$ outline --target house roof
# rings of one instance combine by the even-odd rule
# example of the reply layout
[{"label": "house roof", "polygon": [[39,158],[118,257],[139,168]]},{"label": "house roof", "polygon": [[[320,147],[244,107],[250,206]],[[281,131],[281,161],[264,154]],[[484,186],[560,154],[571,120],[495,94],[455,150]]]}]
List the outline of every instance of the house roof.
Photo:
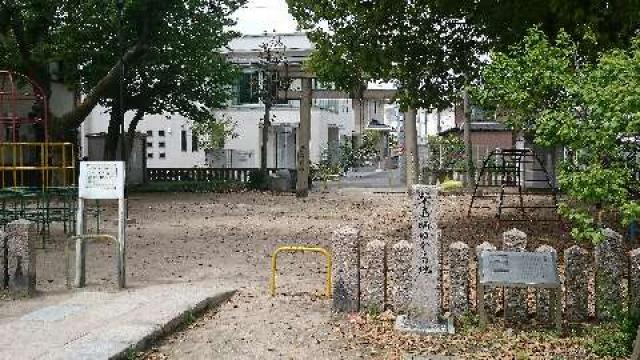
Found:
[{"label": "house roof", "polygon": [[230,61],[238,65],[249,65],[257,63],[259,60],[258,56],[261,51],[260,45],[271,40],[275,37],[279,38],[285,48],[285,55],[289,64],[300,64],[309,57],[314,48],[313,44],[304,32],[296,32],[294,33],[267,33],[259,35],[246,35],[233,39],[222,52],[228,56]]},{"label": "house roof", "polygon": [[[471,132],[510,132],[511,130],[507,128],[502,124],[497,122],[488,122],[482,121],[484,122],[471,122]],[[460,124],[459,126],[455,126],[440,132],[439,135],[445,135],[451,133],[455,133],[462,132],[465,124]]]}]

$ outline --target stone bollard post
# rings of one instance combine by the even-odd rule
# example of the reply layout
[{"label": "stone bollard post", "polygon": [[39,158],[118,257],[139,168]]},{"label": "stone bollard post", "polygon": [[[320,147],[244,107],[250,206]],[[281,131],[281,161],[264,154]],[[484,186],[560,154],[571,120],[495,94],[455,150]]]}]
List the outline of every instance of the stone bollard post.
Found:
[{"label": "stone bollard post", "polygon": [[385,243],[379,240],[373,240],[367,244],[364,254],[364,275],[362,281],[361,305],[367,310],[376,312],[380,312],[384,310],[386,295],[386,267],[386,247]]},{"label": "stone bollard post", "polygon": [[605,239],[595,247],[596,274],[595,291],[596,313],[597,318],[601,320],[606,320],[611,318],[613,308],[619,306],[622,294],[622,277],[623,271],[622,260],[623,256],[622,245],[622,236],[611,229],[604,229]]},{"label": "stone bollard post", "polygon": [[34,222],[23,220],[17,220],[7,224],[7,239],[8,259],[9,285],[9,290],[13,293],[19,296],[34,296],[36,289],[36,247],[37,234]]},{"label": "stone bollard post", "polygon": [[629,293],[630,301],[629,305],[630,309],[640,309],[640,248],[637,248],[629,253],[630,260],[629,281]]},{"label": "stone bollard post", "polygon": [[470,256],[469,246],[462,242],[455,242],[449,246],[450,289],[450,299],[449,306],[451,314],[455,316],[461,315],[468,311],[469,307],[469,260]]},{"label": "stone bollard post", "polygon": [[8,266],[8,253],[6,233],[0,229],[0,269],[1,277],[0,286],[2,290],[8,288],[9,281]]},{"label": "stone bollard post", "polygon": [[[542,323],[550,323],[552,319],[552,315],[551,308],[552,304],[551,291],[553,290],[547,289],[536,289],[536,319]],[[553,257],[557,259],[557,251],[552,247],[548,245],[542,245],[535,250],[538,252],[544,252],[551,253]]]},{"label": "stone bollard post", "polygon": [[[513,288],[515,289],[504,289],[504,300],[505,318],[510,321],[519,322],[526,321],[528,316],[527,305],[527,289]],[[523,232],[515,228],[504,233],[503,234],[503,250],[506,251],[523,252],[526,250],[527,240],[527,235]]]},{"label": "stone bollard post", "polygon": [[406,241],[402,240],[392,246],[388,261],[388,283],[390,303],[395,313],[405,313],[408,309],[411,298],[411,287],[412,283],[411,272],[411,262],[414,250],[413,245]]},{"label": "stone bollard post", "polygon": [[565,264],[565,279],[564,283],[565,291],[565,309],[567,321],[572,322],[581,322],[586,320],[588,316],[588,283],[589,279],[588,275],[589,257],[587,251],[576,245],[564,250]]},{"label": "stone bollard post", "polygon": [[359,230],[351,227],[344,227],[334,231],[332,239],[332,252],[333,258],[332,262],[333,288],[333,310],[339,312],[359,312],[360,282],[360,275]]},{"label": "stone bollard post", "polygon": [[[499,290],[496,288],[489,290],[485,291],[484,298],[484,303],[485,311],[489,314],[494,316],[497,312],[497,299],[499,299]],[[479,267],[479,262],[478,260],[481,254],[486,251],[495,251],[496,247],[488,242],[484,242],[476,247],[476,263]],[[476,286],[476,303],[479,295],[480,296],[477,292],[478,288]],[[477,270],[476,275],[477,277]]]}]

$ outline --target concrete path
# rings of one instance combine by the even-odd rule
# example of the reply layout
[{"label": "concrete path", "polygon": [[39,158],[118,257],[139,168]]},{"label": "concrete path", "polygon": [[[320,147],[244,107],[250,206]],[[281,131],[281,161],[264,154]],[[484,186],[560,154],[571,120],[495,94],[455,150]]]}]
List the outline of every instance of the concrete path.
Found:
[{"label": "concrete path", "polygon": [[152,341],[172,330],[183,322],[190,314],[211,306],[216,306],[233,296],[234,290],[219,288],[209,283],[188,283],[156,285],[119,292],[102,292],[78,291],[65,300],[53,305],[49,305],[11,319],[4,319],[0,325],[0,359],[97,359],[126,358],[132,351],[146,347]]}]

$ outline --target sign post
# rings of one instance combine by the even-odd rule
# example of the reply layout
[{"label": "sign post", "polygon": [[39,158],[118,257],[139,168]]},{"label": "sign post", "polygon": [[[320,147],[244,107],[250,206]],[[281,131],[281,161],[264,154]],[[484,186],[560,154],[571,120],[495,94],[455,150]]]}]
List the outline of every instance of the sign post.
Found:
[{"label": "sign post", "polygon": [[125,167],[123,161],[85,161],[80,163],[79,191],[77,213],[76,233],[77,237],[76,244],[76,262],[75,287],[84,287],[86,282],[85,267],[86,244],[82,238],[86,233],[85,210],[85,200],[118,200],[118,217],[117,256],[118,286],[123,289],[126,285],[126,263],[126,228],[127,210],[125,195]]}]

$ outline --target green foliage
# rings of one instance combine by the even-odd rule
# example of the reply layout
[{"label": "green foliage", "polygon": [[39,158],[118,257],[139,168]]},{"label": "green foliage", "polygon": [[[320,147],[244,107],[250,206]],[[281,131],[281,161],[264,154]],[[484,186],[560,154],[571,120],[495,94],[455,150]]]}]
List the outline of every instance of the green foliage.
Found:
[{"label": "green foliage", "polygon": [[597,356],[609,356],[617,358],[627,357],[632,353],[634,341],[637,334],[637,330],[640,323],[640,309],[633,309],[633,311],[613,311],[614,317],[612,323],[601,325],[594,329],[593,340],[589,342],[589,347]]},{"label": "green foliage", "polygon": [[[125,78],[126,89],[125,110],[138,110],[144,113],[178,113],[195,122],[212,121],[211,109],[224,105],[228,97],[233,75],[233,68],[216,49],[223,48],[236,34],[228,29],[234,22],[230,16],[245,0],[167,0],[163,1],[145,0],[125,0],[124,4],[123,27],[126,69]],[[117,97],[120,53],[118,12],[115,1],[89,0],[20,0],[0,3],[0,68],[18,71],[33,77],[49,91],[52,79],[49,67],[53,62],[62,65],[53,76],[61,78],[70,89],[86,95],[81,105],[62,116],[53,124],[68,131],[76,128],[96,104],[100,103],[115,110],[120,106],[112,101]],[[111,130],[117,129],[116,117],[111,120]]]},{"label": "green foliage", "polygon": [[249,180],[247,183],[247,187],[252,190],[264,191],[269,189],[270,183],[270,177],[268,171],[260,169],[252,171],[249,176]]},{"label": "green foliage", "polygon": [[638,165],[628,158],[630,145],[639,145],[633,141],[623,140],[640,132],[640,39],[630,49],[605,52],[593,64],[578,55],[579,44],[573,41],[566,33],[560,32],[555,41],[550,41],[539,29],[532,29],[524,40],[508,52],[493,54],[491,63],[484,69],[482,82],[475,91],[475,96],[486,106],[492,106],[499,109],[499,115],[510,127],[523,131],[541,146],[564,146],[570,155],[558,170],[557,178],[560,188],[569,195],[572,207],[564,207],[561,212],[574,224],[572,235],[577,239],[600,240],[599,225],[591,217],[591,211],[594,207],[599,211],[619,211],[625,224],[639,216],[640,206],[632,197],[639,190],[634,178]]},{"label": "green foliage", "polygon": [[398,100],[405,107],[442,108],[450,105],[467,78],[471,79],[479,62],[480,37],[477,31],[459,18],[437,11],[436,2],[427,0],[362,2],[358,0],[288,0],[289,9],[304,30],[308,30],[316,48],[309,65],[323,81],[334,84],[338,89],[353,93],[357,98],[368,81],[391,81],[401,89]]},{"label": "green foliage", "polygon": [[461,18],[480,30],[495,49],[505,50],[511,45],[521,40],[532,26],[537,26],[549,36],[554,37],[562,30],[567,32],[575,39],[580,39],[586,36],[593,38],[597,46],[591,45],[584,50],[598,51],[611,48],[628,46],[640,23],[640,3],[634,0],[604,1],[529,0],[511,0],[507,2],[499,0],[478,0],[474,1],[441,0],[433,2],[438,4],[439,9],[455,17]]},{"label": "green foliage", "polygon": [[451,180],[446,180],[440,184],[441,189],[445,192],[458,190],[464,188],[463,182]]},{"label": "green foliage", "polygon": [[467,311],[460,315],[456,320],[456,327],[461,334],[467,334],[473,332],[475,332],[479,325],[479,316],[473,312]]},{"label": "green foliage", "polygon": [[205,150],[212,150],[224,148],[226,140],[239,137],[236,132],[237,126],[237,122],[233,120],[230,116],[223,114],[219,117],[206,122],[197,122],[192,124],[192,131],[198,138],[199,146]]},{"label": "green foliage", "polygon": [[429,151],[426,163],[426,168],[430,170],[437,170],[442,169],[462,171],[466,168],[465,149],[464,142],[459,136],[451,135],[447,135],[445,136],[430,136],[428,139]]}]

